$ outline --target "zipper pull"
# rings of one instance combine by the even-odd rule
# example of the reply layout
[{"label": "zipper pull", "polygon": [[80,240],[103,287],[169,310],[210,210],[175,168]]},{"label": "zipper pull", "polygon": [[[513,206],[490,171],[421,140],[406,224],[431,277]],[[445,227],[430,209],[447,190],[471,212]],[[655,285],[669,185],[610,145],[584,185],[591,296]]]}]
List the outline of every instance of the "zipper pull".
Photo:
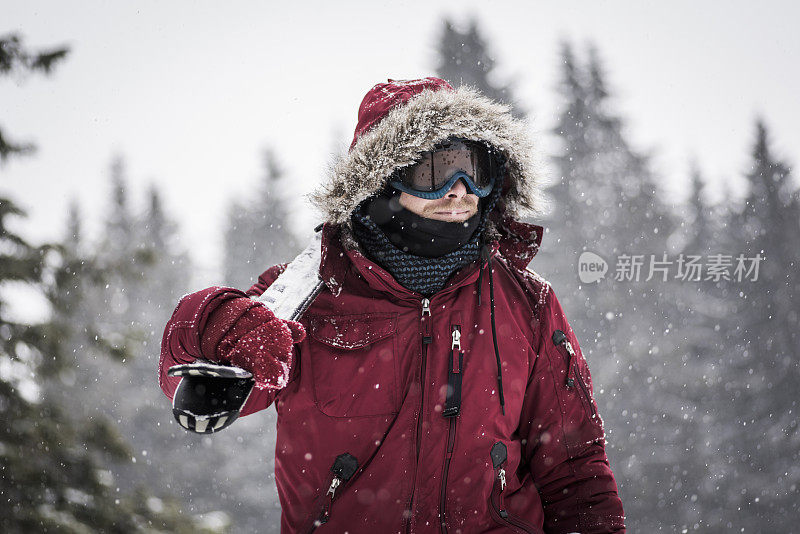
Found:
[{"label": "zipper pull", "polygon": [[460,330],[458,328],[454,328],[452,334],[452,342],[451,349],[455,350],[456,349],[461,350],[460,338],[461,336]]},{"label": "zipper pull", "polygon": [[509,518],[503,502],[503,492],[506,486],[506,473],[503,466],[507,460],[507,448],[505,444],[501,442],[496,442],[492,447],[490,451],[490,456],[494,470],[497,470],[497,478],[500,482],[500,490],[498,496],[498,512],[503,519]]},{"label": "zipper pull", "polygon": [[431,317],[430,300],[426,298],[425,298],[423,298],[421,302],[422,308],[422,316],[423,318],[426,314]]},{"label": "zipper pull", "polygon": [[492,447],[490,451],[490,455],[494,469],[498,470],[498,478],[501,483],[501,492],[506,488],[506,476],[505,469],[502,467],[505,463],[507,459],[507,448],[503,442],[496,442]]},{"label": "zipper pull", "polygon": [[341,483],[341,481],[338,477],[334,477],[329,488],[326,495],[330,495],[331,500],[334,496],[336,490]]},{"label": "zipper pull", "polygon": [[336,457],[331,469],[333,476],[331,483],[326,494],[326,498],[319,516],[315,523],[315,527],[326,523],[329,519],[336,490],[343,482],[346,483],[358,469],[358,463],[356,458],[348,453],[344,453]]},{"label": "zipper pull", "polygon": [[442,414],[445,418],[455,417],[459,415],[461,407],[462,392],[463,352],[461,348],[460,337],[461,339],[460,325],[452,325],[452,339],[445,404]]},{"label": "zipper pull", "polygon": [[318,525],[325,524],[329,520],[336,489],[341,483],[341,481],[338,477],[334,477],[328,490],[326,496],[322,511],[317,521]]},{"label": "zipper pull", "polygon": [[564,345],[569,355],[568,365],[567,372],[567,387],[574,387],[574,378],[569,376],[572,368],[572,362],[575,355],[574,349],[568,340],[564,340]]},{"label": "zipper pull", "polygon": [[556,330],[553,332],[552,341],[557,346],[563,344],[569,356],[567,362],[567,370],[566,387],[569,388],[574,387],[574,380],[570,375],[572,367],[572,361],[575,354],[574,350],[565,333],[560,330]]}]

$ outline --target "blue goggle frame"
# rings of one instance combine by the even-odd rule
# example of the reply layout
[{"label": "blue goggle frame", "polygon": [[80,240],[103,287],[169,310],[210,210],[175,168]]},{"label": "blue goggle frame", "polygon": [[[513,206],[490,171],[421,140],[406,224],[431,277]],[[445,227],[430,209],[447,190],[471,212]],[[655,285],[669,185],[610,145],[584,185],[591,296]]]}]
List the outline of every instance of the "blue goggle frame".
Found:
[{"label": "blue goggle frame", "polygon": [[390,181],[390,185],[399,191],[407,193],[420,198],[430,200],[443,198],[458,180],[462,179],[469,190],[478,197],[483,198],[489,195],[494,187],[495,177],[491,177],[489,184],[482,188],[478,187],[470,176],[461,170],[452,175],[450,179],[438,189],[434,191],[425,192],[416,190],[405,185],[399,181],[395,180]]}]

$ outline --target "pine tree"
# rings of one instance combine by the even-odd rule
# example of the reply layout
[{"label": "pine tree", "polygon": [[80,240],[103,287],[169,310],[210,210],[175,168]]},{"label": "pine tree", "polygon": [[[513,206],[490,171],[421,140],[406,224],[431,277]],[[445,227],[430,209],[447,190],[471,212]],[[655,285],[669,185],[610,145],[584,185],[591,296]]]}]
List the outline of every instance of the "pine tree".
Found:
[{"label": "pine tree", "polygon": [[691,208],[691,217],[690,221],[691,234],[691,238],[686,248],[692,250],[710,252],[710,246],[714,238],[714,232],[712,215],[711,210],[705,198],[705,182],[698,165],[694,163],[690,172],[691,186],[689,199]]},{"label": "pine tree", "polygon": [[724,349],[724,337],[720,327],[721,318],[736,315],[730,288],[708,276],[707,263],[710,257],[732,249],[733,243],[726,239],[724,217],[729,207],[729,198],[716,205],[710,204],[705,195],[705,181],[696,161],[691,166],[689,177],[690,190],[686,205],[682,209],[681,246],[674,252],[687,263],[700,258],[706,267],[699,278],[675,279],[668,286],[667,298],[674,310],[673,335],[678,341],[668,358],[680,365],[670,381],[669,393],[680,400],[684,419],[678,423],[684,458],[691,461],[681,461],[679,481],[681,491],[670,507],[685,526],[696,524],[711,532],[727,532],[730,517],[724,496],[720,489],[720,477],[727,469],[720,455],[731,421],[717,409],[724,394],[724,378],[727,356]]},{"label": "pine tree", "polygon": [[227,226],[225,232],[224,281],[231,286],[246,289],[254,283],[259,275],[269,267],[278,263],[289,261],[299,253],[299,245],[288,224],[288,213],[282,190],[289,186],[275,154],[271,149],[266,149],[263,156],[264,172],[260,187],[251,199],[235,199],[229,207]]},{"label": "pine tree", "polygon": [[[570,45],[564,44],[562,48],[563,71],[560,89],[564,102],[554,133],[560,141],[560,150],[553,158],[555,179],[548,191],[553,200],[552,210],[546,221],[549,232],[546,239],[555,244],[558,253],[553,258],[545,252],[547,274],[568,287],[575,283],[575,270],[580,253],[587,250],[605,254],[611,258],[627,253],[649,254],[666,251],[665,239],[674,228],[668,204],[657,190],[656,179],[647,158],[633,149],[625,137],[623,122],[612,112],[609,94],[596,53],[592,52],[586,69],[578,67]],[[564,300],[574,308],[583,308],[583,302],[571,302],[567,296]],[[599,285],[582,287],[587,292],[598,292]],[[606,277],[614,277],[614,264]],[[616,293],[609,295],[616,300]]]},{"label": "pine tree", "polygon": [[759,530],[792,531],[795,527],[799,498],[800,472],[796,467],[800,458],[800,435],[797,431],[798,402],[793,392],[800,377],[800,342],[798,331],[800,319],[794,299],[800,294],[797,252],[800,248],[800,194],[789,165],[779,159],[772,150],[767,128],[762,121],[757,121],[751,168],[746,175],[747,192],[742,206],[729,219],[730,241],[745,258],[762,257],[757,278],[753,272],[741,282],[728,284],[735,307],[722,323],[726,356],[721,365],[723,375],[718,407],[730,423],[723,431],[720,452],[727,463],[720,490],[726,497],[728,507],[737,510],[733,523],[735,527]]},{"label": "pine tree", "polygon": [[[94,369],[85,376],[83,403],[93,407],[96,413],[112,418],[125,428],[136,462],[115,463],[109,467],[120,484],[127,486],[166,487],[186,502],[186,510],[192,513],[214,513],[228,521],[236,532],[265,531],[264,524],[279,525],[280,510],[274,488],[269,483],[271,460],[262,454],[274,446],[274,433],[264,432],[262,428],[274,428],[274,413],[243,419],[224,433],[210,437],[188,433],[174,422],[168,401],[159,389],[156,375],[160,342],[164,326],[181,295],[187,291],[189,265],[178,238],[176,225],[171,221],[158,188],[152,186],[147,193],[145,206],[141,210],[130,202],[124,167],[117,158],[110,172],[111,191],[107,220],[94,257],[99,272],[86,283],[90,289],[84,307],[89,310],[90,324],[109,338],[117,340],[124,351],[124,358],[114,365],[109,365],[84,351],[76,366]],[[109,243],[114,238],[124,240],[124,245]],[[104,398],[102,404],[86,400]],[[111,314],[107,303],[116,303]]]},{"label": "pine tree", "polygon": [[[68,48],[60,47],[32,52],[25,47],[22,38],[15,34],[0,36],[0,76],[5,76],[13,74],[24,75],[31,73],[40,73],[49,74],[56,65],[68,55]],[[10,140],[0,127],[0,165],[12,156],[26,154],[32,152],[35,148],[33,144],[28,142],[17,142]]]},{"label": "pine tree", "polygon": [[[122,280],[133,280],[137,264],[144,260],[135,248],[137,241],[133,230],[134,218],[129,205],[123,158],[116,156],[110,165],[111,203],[103,229],[103,234],[96,246],[80,241],[75,242],[76,250],[67,249],[68,254],[65,266],[72,278],[69,286],[57,287],[52,299],[56,312],[55,319],[72,326],[69,339],[74,356],[72,365],[77,371],[75,386],[82,394],[71,401],[87,417],[110,417],[114,420],[120,421],[120,398],[116,393],[129,381],[124,363],[134,358],[133,346],[142,339],[142,331],[133,312],[130,286]],[[73,300],[67,307],[60,302],[66,299]],[[67,235],[65,241],[75,240],[73,236]]]},{"label": "pine tree", "polygon": [[[224,280],[230,286],[245,289],[249,288],[263,271],[275,264],[292,260],[301,249],[288,224],[288,210],[285,199],[285,189],[290,186],[274,151],[267,149],[263,155],[263,174],[259,186],[254,195],[237,198],[231,202],[228,212],[227,227],[225,231]],[[280,509],[274,483],[270,482],[274,469],[272,457],[263,457],[263,450],[274,450],[276,437],[276,415],[274,411],[265,411],[256,416],[243,418],[224,433],[214,436],[215,470],[205,473],[206,478],[210,475],[216,486],[227,488],[222,494],[226,496],[223,507],[236,509],[237,528],[244,532],[264,529],[265,524],[270,523],[277,526],[280,522]],[[255,472],[252,466],[262,466]],[[242,443],[251,444],[243,449]]]},{"label": "pine tree", "polygon": [[141,259],[141,269],[133,277],[141,281],[133,287],[136,291],[134,315],[138,324],[144,329],[145,342],[152,357],[148,359],[147,370],[152,370],[152,365],[158,362],[152,358],[157,354],[161,339],[162,328],[173,311],[177,299],[188,291],[190,266],[188,256],[180,243],[177,226],[165,212],[161,193],[155,185],[151,185],[147,193],[146,207],[135,223],[135,231],[138,242],[136,256]]},{"label": "pine tree", "polygon": [[[571,276],[572,266],[576,265],[577,253],[583,246],[583,237],[581,220],[583,211],[579,208],[583,194],[578,182],[580,174],[587,173],[581,166],[593,156],[584,139],[585,128],[589,121],[587,106],[588,97],[570,45],[562,42],[562,73],[559,90],[563,97],[562,112],[553,131],[560,144],[557,154],[552,157],[554,174],[548,192],[552,199],[551,208],[545,227],[546,239],[556,247],[543,247],[538,262],[546,265],[548,276],[563,280],[568,283],[574,281]],[[579,244],[579,248],[571,249]]]},{"label": "pine tree", "polygon": [[437,44],[438,60],[436,70],[437,76],[448,81],[455,87],[462,85],[472,86],[478,89],[486,96],[492,99],[506,103],[512,106],[512,113],[518,117],[523,117],[526,113],[514,96],[512,85],[497,85],[493,80],[496,61],[490,52],[485,40],[481,35],[477,23],[474,19],[469,22],[468,28],[464,31],[459,30],[451,20],[444,18],[442,32]]},{"label": "pine tree", "polygon": [[110,463],[109,468],[120,485],[167,488],[186,503],[184,510],[193,514],[213,512],[237,532],[266,531],[264,525],[279,525],[280,510],[274,488],[269,483],[271,461],[262,452],[274,446],[274,433],[264,432],[263,427],[274,428],[274,413],[244,419],[231,429],[212,438],[187,432],[174,422],[168,401],[160,390],[156,376],[160,343],[163,328],[180,297],[187,290],[189,267],[178,238],[176,225],[171,221],[159,190],[153,185],[147,193],[145,205],[141,210],[131,202],[124,164],[117,157],[111,167],[108,215],[97,245],[82,247],[94,251],[80,280],[85,288],[81,309],[86,310],[88,330],[100,333],[99,339],[114,341],[122,357],[114,364],[105,361],[89,348],[77,351],[75,368],[83,370],[76,377],[81,395],[75,400],[90,417],[109,417],[124,428],[136,461]]},{"label": "pine tree", "polygon": [[[36,324],[26,324],[13,319],[7,305],[0,294],[0,418],[4,422],[0,427],[0,530],[11,533],[32,532],[111,532],[116,533],[165,531],[194,532],[200,527],[192,518],[182,517],[173,501],[164,501],[145,491],[120,492],[106,466],[109,461],[130,458],[130,452],[113,426],[105,418],[82,418],[45,394],[49,390],[70,387],[62,372],[70,363],[63,341],[70,324],[56,320],[46,320]],[[56,286],[69,287],[70,274],[65,266],[74,263],[62,247],[51,245],[34,246],[9,229],[9,219],[25,215],[10,199],[0,194],[0,285],[12,282],[44,295],[57,294]],[[16,69],[49,72],[53,63],[66,55],[66,50],[32,53],[25,50],[19,36],[0,38],[0,76]],[[0,159],[21,154],[20,150],[4,141],[0,145]],[[69,310],[70,299],[76,296],[67,292],[62,304]],[[78,229],[76,214],[71,229],[77,241]]]},{"label": "pine tree", "polygon": [[[561,145],[553,160],[556,177],[550,191],[554,208],[545,225],[549,227],[542,256],[535,261],[534,268],[552,280],[593,372],[598,397],[609,437],[609,453],[632,530],[652,530],[664,524],[691,526],[702,516],[696,489],[707,482],[704,420],[694,392],[686,387],[702,377],[706,362],[696,357],[676,329],[682,328],[681,289],[674,280],[675,268],[666,263],[667,278],[655,269],[651,278],[649,266],[656,267],[670,249],[668,238],[676,229],[672,205],[659,190],[649,158],[632,147],[625,134],[624,122],[613,110],[612,96],[597,51],[590,48],[585,66],[580,66],[569,44],[562,45],[561,114],[554,131]],[[575,274],[581,252],[596,252],[610,264],[606,278],[597,283],[580,285]],[[641,272],[619,270],[625,257],[630,261],[641,261]],[[658,497],[658,506],[653,508],[653,495]]]}]

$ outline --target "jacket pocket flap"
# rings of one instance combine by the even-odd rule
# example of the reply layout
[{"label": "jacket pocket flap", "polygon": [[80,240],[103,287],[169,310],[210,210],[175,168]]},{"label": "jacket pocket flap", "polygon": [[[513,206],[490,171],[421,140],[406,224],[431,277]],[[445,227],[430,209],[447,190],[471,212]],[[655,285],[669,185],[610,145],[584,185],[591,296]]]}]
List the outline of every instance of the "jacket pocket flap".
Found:
[{"label": "jacket pocket flap", "polygon": [[324,316],[314,316],[309,319],[309,327],[310,335],[315,339],[329,346],[346,350],[352,350],[362,348],[374,342],[394,334],[396,329],[395,314],[371,314]]}]

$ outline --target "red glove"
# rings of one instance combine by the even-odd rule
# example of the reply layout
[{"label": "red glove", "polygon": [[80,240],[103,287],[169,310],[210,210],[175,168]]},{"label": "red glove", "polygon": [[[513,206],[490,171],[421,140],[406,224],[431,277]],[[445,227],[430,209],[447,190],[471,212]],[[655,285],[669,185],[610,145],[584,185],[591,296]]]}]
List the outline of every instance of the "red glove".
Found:
[{"label": "red glove", "polygon": [[302,341],[305,337],[305,331],[300,323],[278,319],[272,312],[260,303],[246,297],[238,297],[227,301],[211,314],[201,337],[201,348],[204,355],[210,360],[228,363],[252,372],[256,387],[260,389],[281,389],[287,385],[293,357],[293,344]]}]

